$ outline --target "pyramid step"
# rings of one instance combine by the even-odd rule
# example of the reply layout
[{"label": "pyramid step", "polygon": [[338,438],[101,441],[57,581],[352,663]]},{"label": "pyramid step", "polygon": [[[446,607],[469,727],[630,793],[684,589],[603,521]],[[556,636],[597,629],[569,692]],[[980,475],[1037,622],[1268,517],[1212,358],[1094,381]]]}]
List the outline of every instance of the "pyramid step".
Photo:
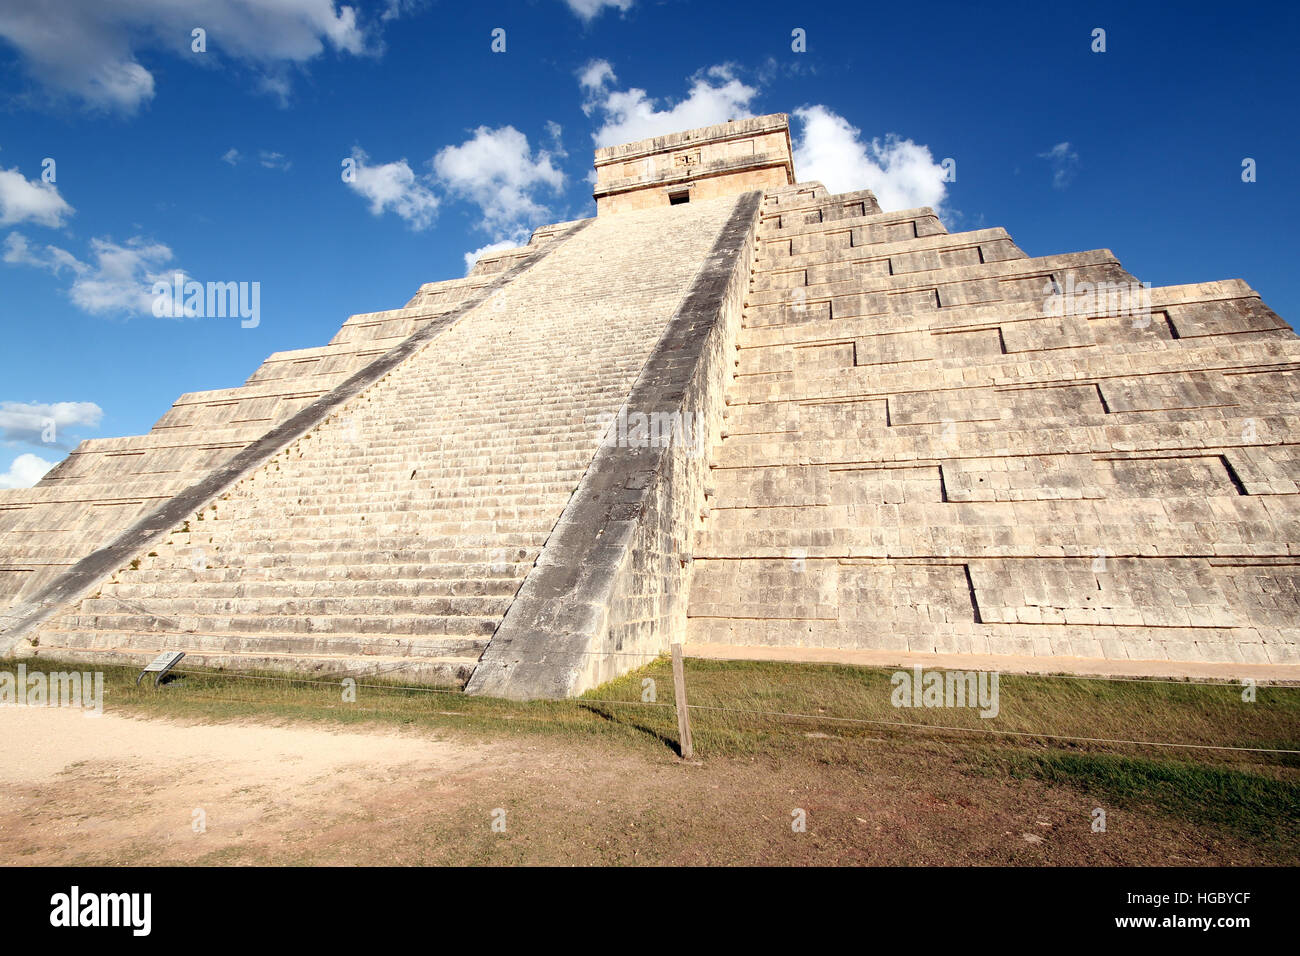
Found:
[{"label": "pyramid step", "polygon": [[562,468],[539,469],[515,463],[503,462],[491,469],[467,465],[451,470],[425,471],[422,475],[420,463],[407,461],[400,472],[389,475],[374,475],[351,470],[336,474],[314,469],[311,475],[299,475],[287,468],[281,471],[271,470],[252,479],[249,487],[266,496],[306,495],[322,492],[344,492],[357,487],[373,488],[380,493],[399,493],[421,488],[454,487],[463,484],[532,489],[535,485],[574,482],[585,472],[588,462],[569,464]]},{"label": "pyramid step", "polygon": [[[460,690],[475,670],[476,658],[462,656],[437,657],[330,654],[303,653],[296,645],[294,650],[257,652],[188,651],[178,670],[184,676],[185,667],[201,670],[228,671],[234,673],[267,672],[301,676],[305,679],[341,680],[345,677],[379,679],[394,682]],[[94,665],[115,664],[142,668],[163,650],[186,649],[183,644],[167,647],[99,647],[92,649],[53,644],[39,647],[39,654],[56,660]]]},{"label": "pyramid step", "polygon": [[498,618],[508,608],[512,595],[410,596],[339,596],[297,597],[281,592],[260,597],[237,597],[233,595],[197,596],[187,587],[185,597],[156,597],[144,602],[135,602],[117,594],[115,588],[106,588],[101,597],[84,599],[79,606],[79,614],[110,617],[125,612],[147,613],[161,618],[229,616],[238,619],[249,617],[321,617],[332,618],[357,615],[395,618],[417,617]]},{"label": "pyramid step", "polygon": [[397,555],[393,561],[332,565],[297,562],[274,566],[226,567],[208,568],[196,571],[189,568],[142,566],[138,569],[124,571],[117,577],[115,584],[157,585],[163,589],[194,583],[216,583],[229,582],[255,584],[299,581],[323,584],[346,584],[352,581],[359,586],[376,581],[439,585],[445,582],[468,581],[494,585],[498,582],[521,582],[532,566],[532,560],[520,561],[483,562],[485,556],[481,551],[475,561],[453,562],[404,563]]},{"label": "pyramid step", "polygon": [[[438,548],[410,547],[399,549],[316,551],[261,552],[256,554],[245,551],[236,552],[228,549],[218,553],[205,548],[204,558],[210,569],[214,565],[241,573],[252,570],[261,570],[274,575],[289,574],[294,567],[312,569],[313,575],[324,568],[385,566],[397,570],[429,565],[454,566],[456,576],[464,576],[466,567],[492,567],[534,563],[540,552],[539,548],[467,546],[459,548]],[[167,568],[156,558],[142,558],[138,570],[157,570]],[[421,576],[418,572],[404,571],[405,576]],[[122,569],[122,574],[134,573],[134,569]],[[219,555],[219,563],[212,560]]]},{"label": "pyramid step", "polygon": [[[572,485],[564,482],[549,482],[526,486],[527,492],[510,491],[503,485],[458,486],[449,488],[438,488],[428,485],[393,491],[336,491],[301,495],[301,503],[319,507],[363,506],[376,513],[385,513],[400,506],[418,503],[423,507],[458,506],[478,508],[489,506],[506,511],[516,509],[521,513],[546,510],[544,506],[536,503],[541,498],[568,495],[572,490]],[[259,506],[259,498],[232,497],[228,501],[238,501],[244,513],[254,513]]]},{"label": "pyramid step", "polygon": [[[321,547],[346,549],[400,548],[416,544],[428,546],[454,546],[461,543],[500,540],[517,544],[540,544],[560,513],[558,508],[547,518],[484,520],[446,520],[447,515],[412,513],[403,521],[383,521],[366,514],[351,512],[321,515],[283,514],[274,526],[276,531],[292,541],[298,550],[315,550]],[[258,515],[241,516],[191,523],[190,532],[173,532],[171,543],[176,546],[200,545],[204,543],[249,542],[266,533],[267,522],[258,520]]]},{"label": "pyramid step", "polygon": [[[373,515],[344,511],[321,514],[282,514],[275,530],[301,541],[330,542],[341,537],[363,537],[368,541],[407,543],[414,541],[437,542],[456,540],[491,538],[516,538],[527,540],[549,529],[561,511],[557,507],[548,515],[522,519],[505,518],[456,520],[454,515],[442,511],[431,514],[412,513],[403,521],[379,520]],[[203,542],[215,535],[228,542],[241,541],[265,534],[268,515],[242,515],[204,523],[197,531],[192,529],[188,536],[192,541]],[[178,532],[173,544],[187,544]]]},{"label": "pyramid step", "polygon": [[52,625],[59,630],[92,631],[147,634],[170,630],[219,634],[228,633],[241,634],[282,633],[301,635],[362,634],[407,636],[436,635],[489,638],[500,621],[500,616],[452,616],[328,615],[301,617],[277,613],[262,615],[177,615],[172,617],[150,613],[147,609],[139,613],[66,614],[53,620]]},{"label": "pyramid step", "polygon": [[52,647],[87,650],[119,649],[158,653],[165,650],[229,653],[297,653],[320,655],[456,658],[478,659],[487,643],[487,638],[450,634],[430,634],[415,636],[348,633],[303,635],[295,632],[231,632],[162,630],[150,633],[121,630],[45,627],[40,630],[38,647],[45,652]]},{"label": "pyramid step", "polygon": [[358,533],[346,539],[324,536],[319,538],[299,537],[282,540],[258,540],[252,535],[265,533],[265,529],[249,526],[241,527],[213,522],[212,526],[173,535],[172,547],[184,550],[195,548],[204,550],[209,563],[225,563],[262,557],[290,555],[332,556],[387,552],[395,555],[445,550],[467,551],[474,549],[479,553],[475,560],[482,561],[484,553],[502,550],[518,552],[538,548],[545,543],[549,530],[529,532],[491,533],[484,531],[473,531],[459,534],[419,535],[412,533],[371,537],[363,527],[345,529]]},{"label": "pyramid step", "polygon": [[185,596],[196,599],[215,598],[293,600],[309,598],[371,598],[498,597],[511,598],[517,591],[522,577],[469,579],[463,578],[433,578],[406,580],[396,579],[386,574],[373,580],[301,578],[259,582],[242,575],[232,575],[229,580],[205,580],[207,572],[200,575],[178,570],[171,581],[141,583],[138,574],[129,575],[124,581],[105,586],[102,593],[123,601],[170,598],[178,593],[177,585],[183,583]]}]

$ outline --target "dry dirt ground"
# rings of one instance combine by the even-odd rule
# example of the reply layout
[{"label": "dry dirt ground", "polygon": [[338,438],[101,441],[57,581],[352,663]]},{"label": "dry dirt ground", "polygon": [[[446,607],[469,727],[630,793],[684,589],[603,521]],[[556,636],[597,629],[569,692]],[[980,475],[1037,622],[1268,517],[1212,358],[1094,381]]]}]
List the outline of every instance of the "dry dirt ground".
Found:
[{"label": "dry dirt ground", "polygon": [[[1152,812],[1109,807],[1107,833],[1091,833],[1091,809],[1099,804],[1087,794],[1033,780],[1000,780],[963,771],[957,761],[918,762],[881,741],[856,768],[818,760],[715,758],[686,764],[670,752],[640,752],[611,745],[535,738],[476,740],[467,735],[378,729],[337,731],[313,725],[241,723],[193,724],[107,714],[95,720],[69,708],[0,708],[0,863],[9,864],[1041,864],[1227,864],[1271,861],[1228,837]],[[807,832],[792,830],[793,810],[806,811]],[[492,829],[496,810],[504,810],[504,833]]]}]

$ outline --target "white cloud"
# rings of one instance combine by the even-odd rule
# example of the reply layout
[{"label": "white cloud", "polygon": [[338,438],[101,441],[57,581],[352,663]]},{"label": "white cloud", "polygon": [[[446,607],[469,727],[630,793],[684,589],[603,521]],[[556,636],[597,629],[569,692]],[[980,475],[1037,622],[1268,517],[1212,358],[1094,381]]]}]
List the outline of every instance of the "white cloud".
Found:
[{"label": "white cloud", "polygon": [[543,149],[533,152],[525,134],[508,125],[497,129],[479,126],[473,136],[460,145],[444,147],[431,162],[439,179],[451,193],[471,200],[481,208],[482,218],[478,225],[498,239],[517,235],[549,214],[548,208],[537,200],[537,192],[544,190],[560,193],[564,184],[564,173],[553,165],[551,152]]},{"label": "white cloud", "polygon": [[[595,92],[599,91],[608,84],[617,80],[610,63],[603,59],[597,59],[589,62],[578,74],[580,86],[585,90]],[[584,109],[590,116],[590,109],[584,105]]]},{"label": "white cloud", "polygon": [[292,162],[286,159],[282,153],[264,150],[259,151],[259,164],[265,168],[286,171],[291,168]]},{"label": "white cloud", "polygon": [[780,59],[774,56],[768,56],[753,72],[760,86],[767,86],[775,80],[781,80],[793,77],[810,76],[815,75],[819,72],[816,60],[803,56],[787,57]]},{"label": "white cloud", "polygon": [[859,130],[825,106],[817,105],[795,110],[795,116],[803,125],[795,144],[794,163],[799,181],[821,181],[832,194],[870,188],[885,211],[927,206],[939,209],[946,196],[945,171],[933,158],[928,147],[893,134],[864,141]]},{"label": "white cloud", "polygon": [[[262,149],[258,151],[258,162],[263,168],[286,171],[292,167],[292,161],[288,160],[281,152]],[[220,158],[229,165],[235,166],[241,163],[246,157],[236,148],[232,147],[223,154]]]},{"label": "white cloud", "polygon": [[510,238],[490,243],[475,250],[464,254],[465,265],[467,274],[471,271],[477,262],[483,256],[501,250],[515,248],[523,244],[527,239]]},{"label": "white cloud", "polygon": [[381,21],[387,22],[415,12],[425,7],[426,0],[387,0],[386,8],[380,17]]},{"label": "white cloud", "polygon": [[31,453],[24,453],[16,457],[6,472],[0,472],[0,489],[10,489],[33,487],[56,464]]},{"label": "white cloud", "polygon": [[369,165],[367,153],[355,147],[351,154],[354,175],[348,186],[369,201],[371,214],[378,216],[390,209],[417,231],[427,228],[436,216],[439,204],[439,198],[418,179],[405,159],[380,165]]},{"label": "white cloud", "polygon": [[[173,0],[6,0],[0,7],[0,35],[17,49],[27,72],[50,90],[78,98],[89,106],[131,112],[154,97],[155,78],[136,58],[141,50],[164,50],[185,58],[205,57],[210,64],[231,60],[247,65],[283,90],[287,68],[303,65],[329,48],[356,55],[367,52],[369,37],[357,20],[357,8],[330,0],[193,0],[181,4]],[[198,26],[207,31],[208,53],[191,51],[191,31]]]},{"label": "white cloud", "polygon": [[0,225],[10,225],[27,222],[54,228],[62,226],[65,218],[72,215],[74,210],[60,195],[56,186],[42,181],[26,179],[18,169],[0,170]]},{"label": "white cloud", "polygon": [[1057,144],[1046,152],[1038,154],[1038,158],[1047,159],[1051,165],[1053,170],[1052,183],[1054,188],[1064,189],[1074,180],[1079,164],[1079,154],[1071,148],[1071,144],[1066,141]]},{"label": "white cloud", "polygon": [[0,440],[7,442],[22,442],[34,445],[66,447],[63,437],[64,431],[81,427],[98,427],[104,413],[97,404],[89,402],[28,403],[0,402]]},{"label": "white cloud", "polygon": [[549,210],[538,198],[539,191],[561,192],[566,177],[555,165],[552,158],[564,155],[560,139],[562,128],[551,121],[546,130],[555,150],[532,149],[525,135],[509,125],[496,129],[480,125],[471,138],[460,144],[446,146],[428,161],[433,173],[419,177],[405,159],[381,165],[370,165],[367,153],[356,147],[351,154],[353,176],[348,186],[369,200],[371,212],[377,216],[390,209],[419,231],[430,226],[442,201],[434,187],[440,186],[446,193],[477,204],[482,215],[476,226],[492,235],[494,242],[509,239],[514,244],[527,238],[530,228],[549,216]]},{"label": "white cloud", "polygon": [[190,278],[183,270],[169,266],[174,254],[166,245],[136,236],[120,244],[108,238],[91,239],[90,262],[82,261],[66,250],[53,246],[33,247],[22,234],[12,233],[5,240],[3,258],[6,263],[43,268],[58,276],[67,268],[74,277],[67,294],[78,308],[93,314],[117,313],[154,315],[154,282],[172,282],[179,272],[184,282]]},{"label": "white cloud", "polygon": [[12,233],[7,236],[4,246],[3,259],[6,263],[33,266],[46,269],[57,275],[65,268],[77,271],[84,267],[76,257],[64,250],[53,246],[45,246],[43,251],[31,246],[24,235],[18,233]]},{"label": "white cloud", "polygon": [[582,107],[587,115],[599,114],[602,125],[592,136],[596,147],[622,144],[656,136],[752,116],[751,103],[759,91],[735,78],[731,67],[724,65],[713,66],[694,75],[687,98],[674,104],[665,101],[663,109],[656,109],[657,100],[650,98],[644,89],[634,88],[620,91],[612,88],[617,78],[607,61],[595,59],[579,72],[579,83],[587,97]]},{"label": "white cloud", "polygon": [[259,78],[257,85],[258,90],[275,99],[282,108],[288,108],[292,86],[290,76],[282,69],[277,69]]},{"label": "white cloud", "polygon": [[175,270],[166,268],[174,255],[166,245],[135,237],[120,245],[104,238],[91,239],[92,265],[80,272],[69,291],[73,303],[85,311],[95,314],[114,313],[153,314],[154,295],[151,289],[156,281],[171,281]]},{"label": "white cloud", "polygon": [[550,152],[557,159],[561,160],[567,158],[568,154],[563,145],[563,137],[562,139],[563,128],[560,123],[548,120],[545,125],[550,143]]},{"label": "white cloud", "polygon": [[573,13],[585,21],[589,21],[602,12],[605,7],[610,7],[625,12],[633,6],[634,0],[564,0],[567,5]]}]

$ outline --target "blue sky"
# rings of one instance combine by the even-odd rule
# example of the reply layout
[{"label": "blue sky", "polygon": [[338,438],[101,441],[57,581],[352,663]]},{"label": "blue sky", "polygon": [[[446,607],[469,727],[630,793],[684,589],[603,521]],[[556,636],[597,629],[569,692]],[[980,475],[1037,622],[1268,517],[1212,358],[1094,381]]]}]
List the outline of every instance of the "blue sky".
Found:
[{"label": "blue sky", "polygon": [[[910,4],[553,0],[511,3],[302,0],[5,0],[0,26],[0,486],[28,484],[81,438],[144,433],[182,392],[240,384],[271,351],[324,344],[350,314],[402,306],[421,283],[461,276],[474,249],[525,239],[531,226],[594,214],[588,177],[593,146],[749,115],[792,112],[799,179],[822,178],[833,191],[873,187],[886,207],[939,205],[950,230],[1004,226],[1030,255],[1109,247],[1138,278],[1160,285],[1243,277],[1287,320],[1300,316],[1300,283],[1293,260],[1298,194],[1296,11],[1292,4]],[[260,283],[259,322],[153,314],[151,281],[179,270],[194,280]],[[956,181],[942,182],[942,159],[956,160]],[[1243,159],[1256,160],[1256,182],[1242,182]],[[806,31],[806,52],[792,50],[794,29]],[[194,51],[193,28],[205,30],[206,51]],[[1095,28],[1105,29],[1105,52],[1093,52]],[[496,28],[504,29],[505,52],[491,50]],[[56,420],[56,443],[40,427]],[[41,180],[51,158],[55,181]]]}]

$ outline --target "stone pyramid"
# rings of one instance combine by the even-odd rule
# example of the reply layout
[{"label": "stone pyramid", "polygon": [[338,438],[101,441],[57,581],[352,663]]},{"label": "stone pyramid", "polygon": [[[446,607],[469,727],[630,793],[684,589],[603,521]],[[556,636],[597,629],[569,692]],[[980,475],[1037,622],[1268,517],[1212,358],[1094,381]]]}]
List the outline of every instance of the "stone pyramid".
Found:
[{"label": "stone pyramid", "polygon": [[240,387],[183,395],[146,436],[86,441],[34,488],[0,492],[0,653],[95,662],[142,663],[162,650],[185,650],[194,666],[397,678],[513,697],[570,696],[636,667],[680,640],[701,653],[906,661],[949,659],[1054,671],[1166,674],[1191,665],[1221,676],[1294,676],[1300,659],[1300,457],[1294,397],[1300,374],[1300,339],[1239,280],[1151,289],[1137,281],[1108,250],[1029,258],[1001,228],[949,234],[930,208],[882,211],[869,190],[831,196],[819,183],[796,183],[786,116],[778,113],[596,151],[596,217],[537,229],[527,246],[483,257],[466,278],[427,284],[402,308],[350,317],[327,345],[274,354]]}]

